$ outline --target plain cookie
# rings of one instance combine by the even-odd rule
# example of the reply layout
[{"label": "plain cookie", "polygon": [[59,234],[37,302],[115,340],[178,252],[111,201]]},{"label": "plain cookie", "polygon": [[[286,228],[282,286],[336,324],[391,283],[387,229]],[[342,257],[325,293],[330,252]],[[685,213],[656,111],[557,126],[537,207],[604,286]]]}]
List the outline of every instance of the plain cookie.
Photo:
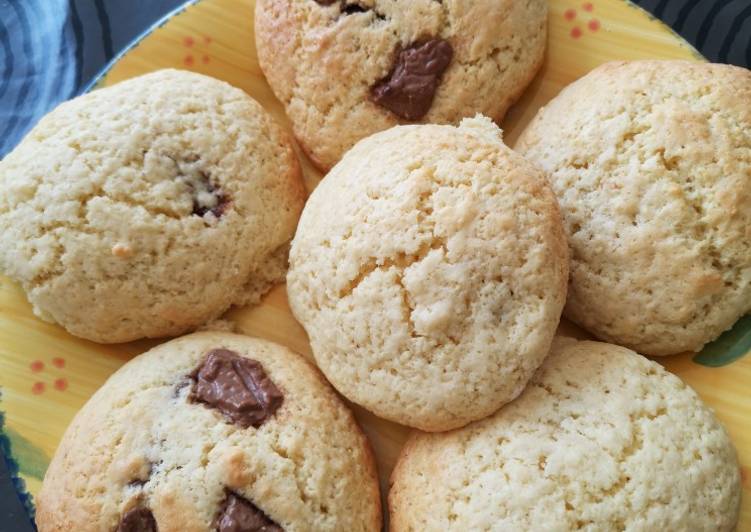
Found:
[{"label": "plain cookie", "polygon": [[521,396],[491,417],[447,434],[414,434],[404,448],[392,476],[389,500],[392,532],[541,530],[552,531],[689,531],[724,532],[733,530],[739,513],[741,491],[739,465],[729,437],[709,409],[691,388],[659,365],[627,349],[609,344],[560,339]]},{"label": "plain cookie", "polygon": [[257,0],[255,14],[256,43],[261,67],[274,93],[284,105],[297,137],[312,160],[323,170],[331,168],[358,140],[401,123],[416,122],[457,124],[462,118],[481,113],[499,121],[530,82],[542,63],[547,35],[547,0],[516,1],[511,0]]},{"label": "plain cookie", "polygon": [[287,349],[271,342],[227,333],[197,333],[163,344],[131,361],[115,373],[87,403],[69,426],[47,471],[37,503],[37,524],[40,531],[115,532],[221,532],[246,531],[285,532],[320,530],[381,532],[381,513],[378,483],[371,449],[350,412],[313,366]]},{"label": "plain cookie", "polygon": [[570,86],[543,108],[522,135],[515,149],[546,171],[561,205],[571,251],[571,281],[565,315],[601,338],[650,355],[666,355],[687,351],[698,351],[751,310],[751,72],[738,67],[678,61],[641,61],[605,64]]},{"label": "plain cookie", "polygon": [[292,238],[305,197],[300,168],[288,137],[256,101],[227,83],[190,72],[165,70],[126,81],[66,102],[46,116],[0,164],[0,270],[21,283],[38,317],[61,325],[74,335],[101,342],[122,342],[144,337],[177,335],[218,317],[231,305],[258,301],[273,283],[284,279],[288,241]]},{"label": "plain cookie", "polygon": [[359,142],[319,185],[306,204],[291,250],[287,290],[292,311],[308,333],[316,361],[328,379],[343,395],[383,418],[431,431],[455,428],[488,415],[518,395],[547,354],[562,311],[568,274],[566,246],[557,203],[542,174],[503,144],[500,130],[486,117],[463,120],[459,127],[435,125],[399,126]]}]

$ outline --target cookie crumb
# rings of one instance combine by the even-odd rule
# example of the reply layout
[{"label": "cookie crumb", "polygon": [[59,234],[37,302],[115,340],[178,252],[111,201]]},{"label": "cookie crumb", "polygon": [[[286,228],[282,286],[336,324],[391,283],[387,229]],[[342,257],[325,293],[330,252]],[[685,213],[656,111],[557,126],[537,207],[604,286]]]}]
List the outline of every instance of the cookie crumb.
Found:
[{"label": "cookie crumb", "polygon": [[130,258],[133,254],[133,249],[129,245],[122,243],[116,243],[111,249],[112,255],[113,255],[119,258]]}]

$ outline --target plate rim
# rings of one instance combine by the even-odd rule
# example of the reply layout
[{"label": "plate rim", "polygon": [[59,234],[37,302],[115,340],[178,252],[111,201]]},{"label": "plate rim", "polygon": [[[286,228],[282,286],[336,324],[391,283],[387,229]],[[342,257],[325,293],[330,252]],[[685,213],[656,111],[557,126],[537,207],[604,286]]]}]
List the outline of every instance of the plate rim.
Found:
[{"label": "plate rim", "polygon": [[[186,0],[183,4],[168,12],[146,29],[136,36],[128,43],[102,67],[86,85],[79,91],[78,95],[85,94],[97,89],[111,71],[122,58],[136,48],[140,43],[175,17],[181,14],[191,7],[200,3],[205,0]],[[664,30],[669,33],[686,47],[698,59],[709,61],[695,46],[664,21],[651,13],[646,9],[630,0],[619,0],[627,5],[642,12],[650,21],[658,24]]]},{"label": "plate rim", "polygon": [[78,95],[86,94],[98,88],[103,80],[122,58],[138,46],[145,39],[168,23],[173,18],[181,14],[193,6],[204,0],[186,0],[182,4],[168,12],[144,30],[137,35],[130,41],[101,68],[92,78],[89,82],[80,89]]}]

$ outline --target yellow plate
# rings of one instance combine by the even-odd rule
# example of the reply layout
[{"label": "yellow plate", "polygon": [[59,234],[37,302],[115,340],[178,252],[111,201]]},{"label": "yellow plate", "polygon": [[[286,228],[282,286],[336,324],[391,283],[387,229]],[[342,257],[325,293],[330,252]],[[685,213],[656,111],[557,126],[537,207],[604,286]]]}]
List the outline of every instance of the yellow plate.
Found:
[{"label": "yellow plate", "polygon": [[[37,494],[48,462],[73,415],[110,374],[132,356],[159,342],[143,341],[120,345],[102,346],[70,336],[59,327],[38,321],[32,314],[21,289],[7,279],[0,277],[0,382],[3,394],[0,407],[5,413],[5,432],[22,478],[31,494]],[[618,59],[661,58],[702,59],[700,55],[665,26],[624,0],[550,0],[550,42],[546,61],[541,72],[503,124],[509,145],[540,106],[554,96],[561,88],[603,62]],[[281,105],[273,96],[256,61],[252,19],[254,0],[204,0],[174,15],[120,57],[98,83],[105,85],[164,67],[185,68],[220,78],[248,92],[274,114],[276,118],[289,127]],[[751,342],[751,320],[746,318],[723,343],[715,344],[699,361],[686,354],[660,361],[694,387],[713,408],[727,427],[739,452],[743,474],[744,499],[739,530],[751,530],[751,422],[751,394],[747,391],[751,376],[751,357],[742,358]],[[276,341],[310,357],[307,336],[289,313],[284,287],[276,287],[259,307],[232,310],[229,314],[243,332]],[[381,478],[384,486],[408,430],[355,408],[356,412],[376,451]],[[311,189],[321,178],[306,161],[306,183]]]}]

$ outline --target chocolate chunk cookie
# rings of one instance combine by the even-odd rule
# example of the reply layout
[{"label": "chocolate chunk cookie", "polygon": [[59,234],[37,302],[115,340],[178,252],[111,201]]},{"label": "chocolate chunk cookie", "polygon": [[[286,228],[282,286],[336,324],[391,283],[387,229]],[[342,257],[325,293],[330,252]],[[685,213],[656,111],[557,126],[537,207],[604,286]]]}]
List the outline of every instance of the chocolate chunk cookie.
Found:
[{"label": "chocolate chunk cookie", "polygon": [[359,140],[381,130],[406,122],[457,123],[465,117],[480,113],[499,121],[529,83],[542,62],[546,39],[547,1],[471,0],[257,0],[255,16],[256,40],[260,64],[273,91],[285,106],[296,135],[311,158],[322,170],[328,170]]},{"label": "chocolate chunk cookie", "polygon": [[285,274],[287,243],[293,235],[305,195],[299,164],[287,136],[262,107],[245,93],[221,81],[193,73],[167,70],[132,79],[64,103],[41,121],[11,154],[0,162],[0,270],[21,283],[38,317],[60,324],[74,335],[101,342],[121,342],[139,338],[181,334],[217,317],[231,305],[254,302]]},{"label": "chocolate chunk cookie", "polygon": [[316,530],[379,532],[381,527],[379,490],[371,450],[352,415],[314,367],[284,347],[262,340],[227,333],[207,332],[186,336],[161,345],[127,363],[89,400],[70,425],[49,467],[38,499],[37,522],[40,531],[195,532],[286,532]]}]

